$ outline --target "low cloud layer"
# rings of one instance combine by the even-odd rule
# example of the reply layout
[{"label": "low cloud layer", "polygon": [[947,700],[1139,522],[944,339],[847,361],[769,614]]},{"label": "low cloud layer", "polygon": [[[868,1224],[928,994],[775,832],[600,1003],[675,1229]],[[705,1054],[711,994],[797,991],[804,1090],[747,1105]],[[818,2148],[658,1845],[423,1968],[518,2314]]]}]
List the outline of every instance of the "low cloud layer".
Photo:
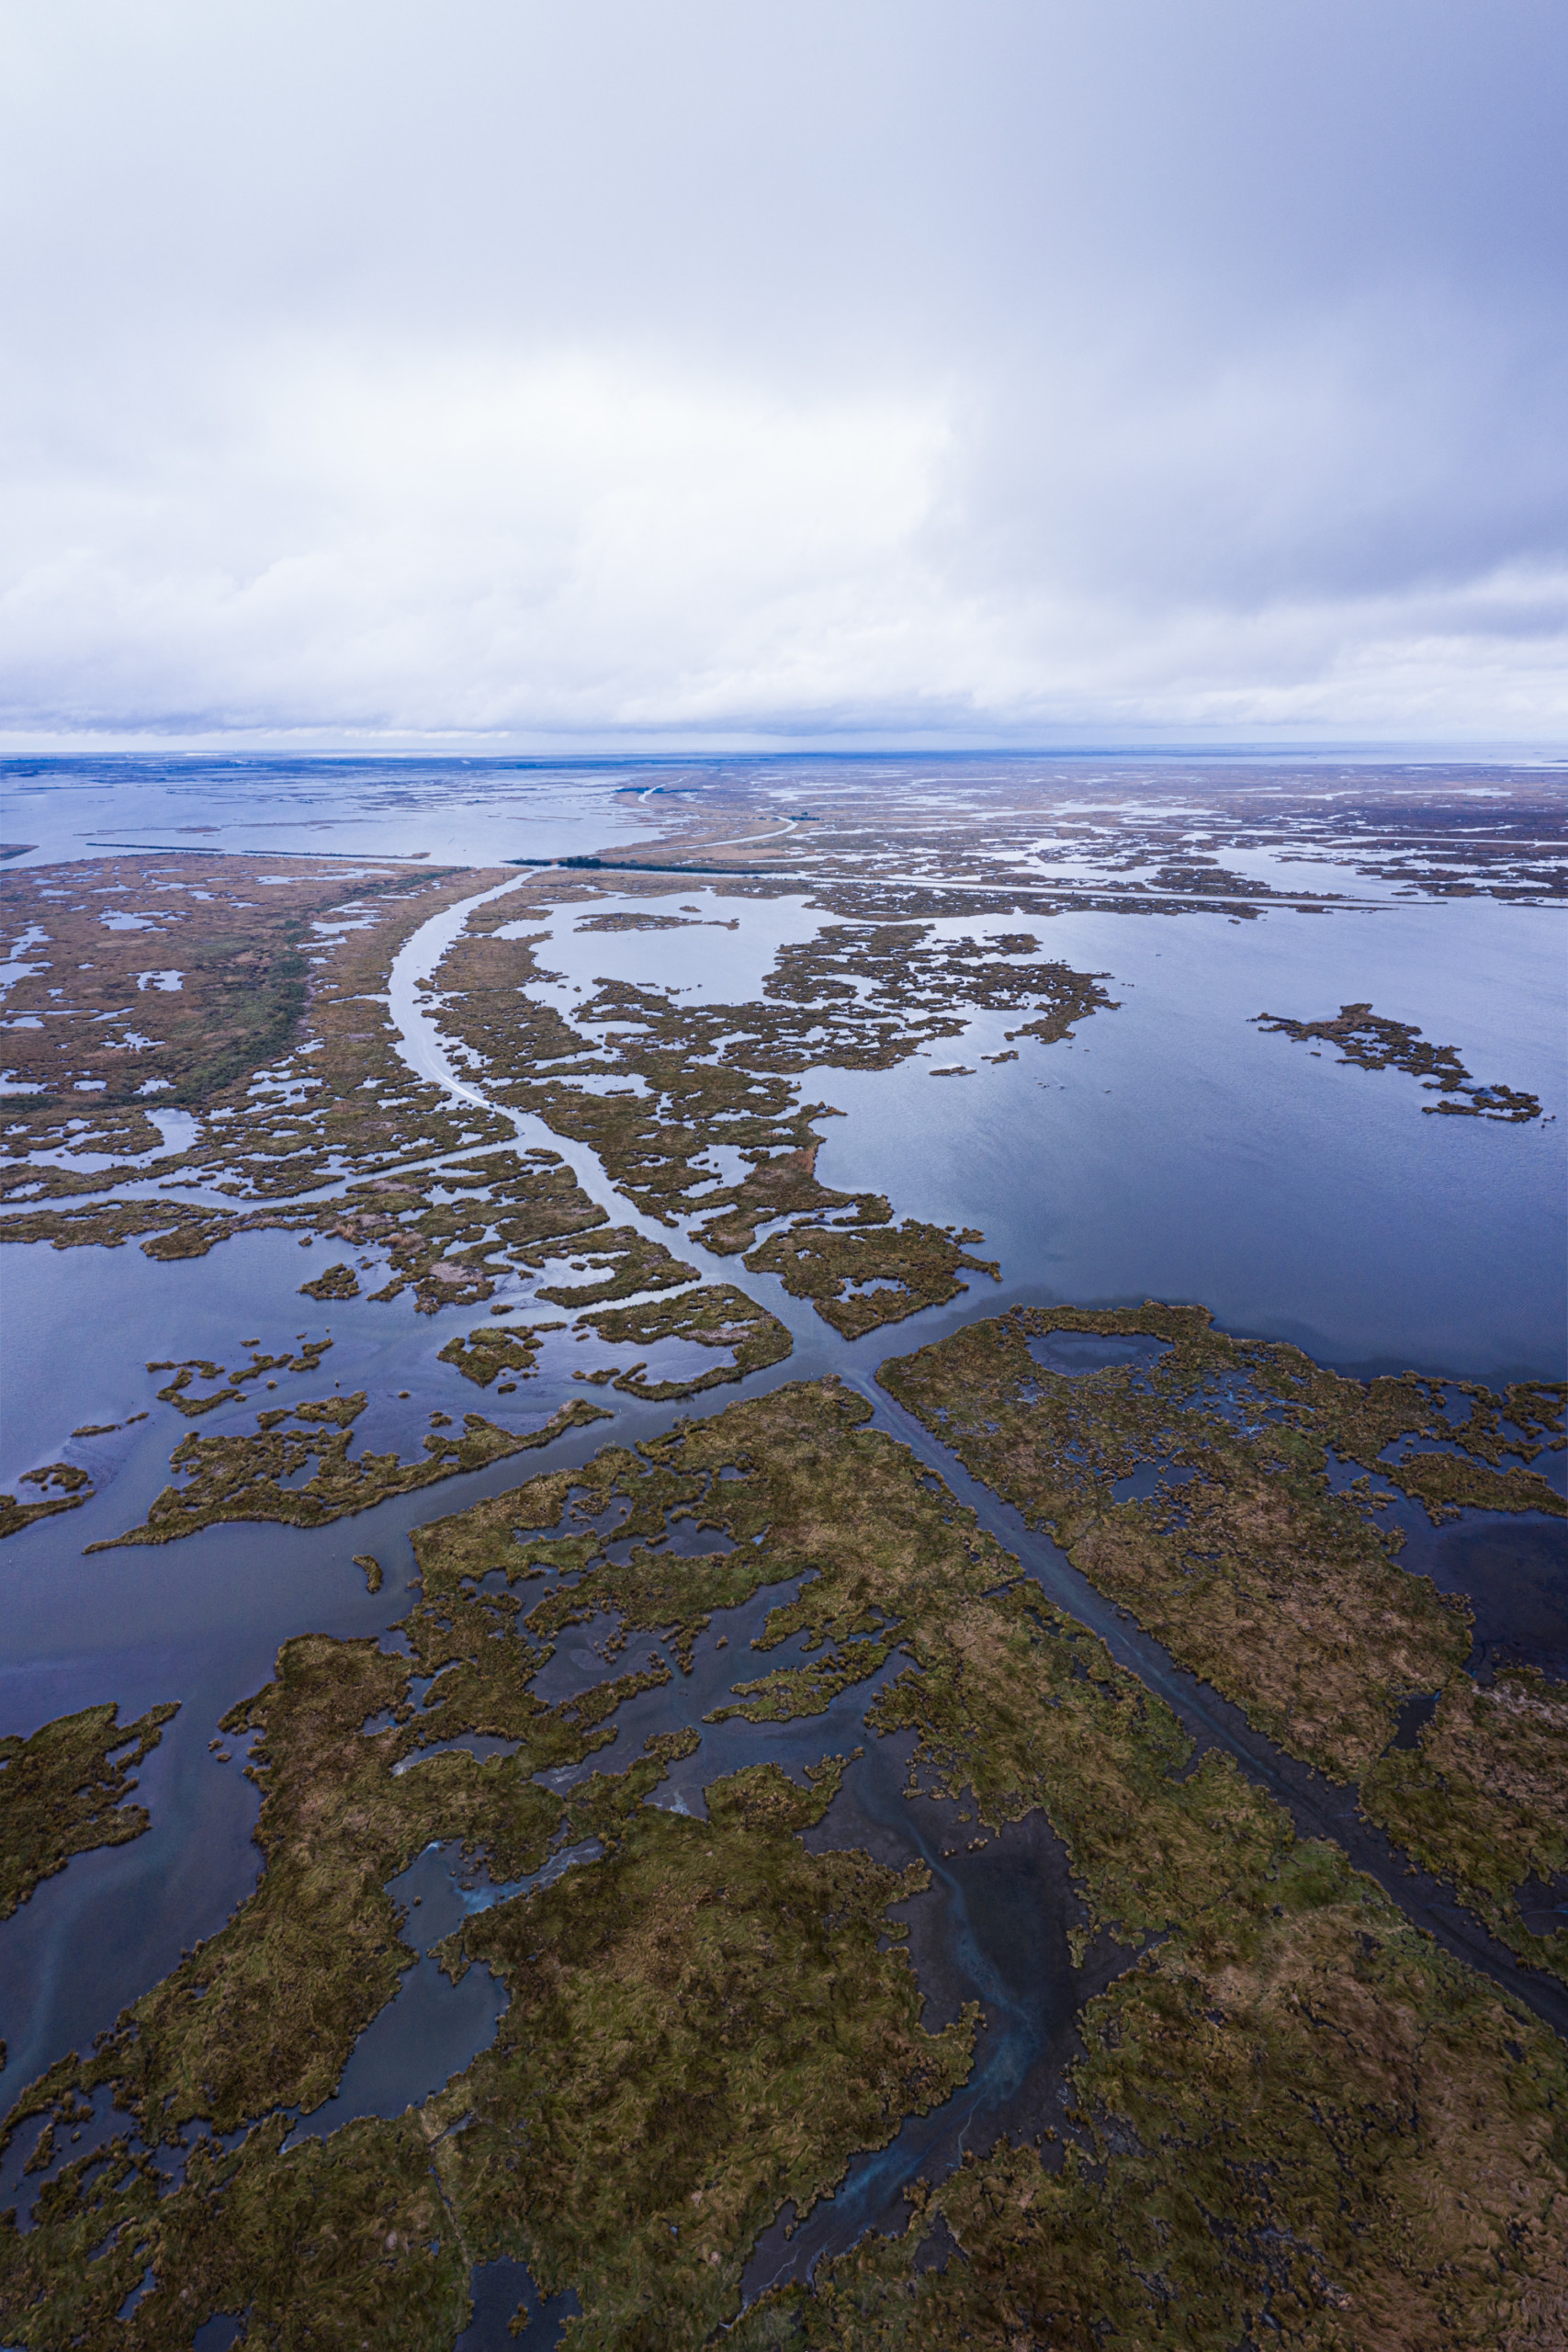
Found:
[{"label": "low cloud layer", "polygon": [[0,178],[8,217],[0,393],[0,722],[14,741],[68,736],[566,742],[1182,736],[1551,741],[1568,717],[1568,274],[1561,234],[1568,22],[1557,5],[1112,0],[1079,5],[636,6],[468,0],[463,7],[153,5],[137,11],[65,4],[6,12]]}]

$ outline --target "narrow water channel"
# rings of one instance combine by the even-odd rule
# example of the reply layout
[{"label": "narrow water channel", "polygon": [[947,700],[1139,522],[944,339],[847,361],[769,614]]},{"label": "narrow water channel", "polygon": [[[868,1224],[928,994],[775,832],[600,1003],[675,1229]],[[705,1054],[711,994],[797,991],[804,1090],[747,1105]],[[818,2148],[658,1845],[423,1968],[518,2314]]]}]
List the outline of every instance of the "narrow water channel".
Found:
[{"label": "narrow water channel", "polygon": [[[700,1815],[705,1786],[739,1765],[772,1758],[791,1770],[829,1750],[865,1746],[808,1849],[860,1848],[897,1867],[918,1856],[932,1870],[932,1889],[903,1908],[928,2028],[939,2027],[973,1998],[986,2014],[971,2079],[930,2116],[908,2119],[888,2147],[855,2157],[839,2190],[799,2223],[785,2212],[758,2243],[744,2275],[747,2300],[845,2248],[868,2229],[902,2229],[906,2184],[949,2171],[968,2147],[1055,2130],[1081,2006],[1128,1963],[1123,1949],[1101,1942],[1074,1969],[1066,1939],[1082,1917],[1060,1845],[1042,1811],[971,1849],[953,1804],[904,1799],[910,1743],[864,1735],[865,1706],[903,1661],[897,1656],[875,1679],[841,1695],[829,1714],[781,1725],[696,1723],[703,1744],[675,1766],[653,1801]],[[773,1277],[747,1275],[747,1284],[793,1332],[795,1356],[762,1375],[665,1412],[615,1399],[617,1442],[660,1435],[679,1414],[705,1417],[789,1381],[836,1370],[871,1404],[874,1422],[939,1476],[1053,1601],[1100,1636],[1114,1657],[1167,1702],[1200,1747],[1220,1749],[1287,1808],[1301,1835],[1334,1838],[1416,1925],[1568,2037],[1568,1990],[1520,1965],[1441,1883],[1419,1871],[1357,1812],[1354,1795],[1284,1755],[1213,1690],[1188,1673],[875,1385],[875,1363],[916,1342],[882,1331],[846,1344]],[[408,1526],[512,1487],[536,1469],[586,1460],[612,1431],[606,1422],[523,1464],[505,1461],[429,1496],[400,1498],[345,1531],[211,1530],[164,1555],[117,1555],[126,1613],[161,1597],[165,1625],[210,1609],[197,1582],[268,1596],[232,1611],[241,1627],[210,1669],[214,1690],[232,1670],[236,1641],[253,1685],[265,1679],[277,1639],[310,1623],[342,1634],[380,1632],[408,1605]],[[237,1761],[206,1763],[204,1836],[176,1863],[158,1804],[147,1841],[81,1859],[39,1896],[7,1947],[40,1969],[49,2056],[102,2023],[112,1955],[104,1944],[96,1972],[78,1949],[95,1889],[125,1883],[124,1911],[149,1912],[130,1896],[149,1858],[194,1875],[220,1851],[227,1874],[194,1931],[171,1890],[159,1921],[164,1944],[211,1930],[258,1866],[248,1838],[256,1803]],[[424,1955],[468,1899],[450,1858],[433,1849],[393,1888],[419,1923],[407,1933],[422,1956],[356,2047],[336,2098],[299,2125],[301,2134],[329,2132],[355,2114],[396,2113],[437,2087],[491,2040],[505,2003],[501,1986],[479,1968],[455,1988]],[[458,1101],[508,1118],[520,1143],[562,1151],[585,1192],[613,1217],[689,1258],[705,1281],[730,1282],[736,1265],[634,1209],[592,1149],[491,1100],[454,1066],[437,1025],[440,997],[422,993],[475,908],[530,885],[526,875],[453,906],[415,932],[391,966],[389,1001],[404,1062]],[[775,1587],[709,1629],[690,1679],[678,1674],[620,1709],[612,1765],[630,1759],[648,1734],[698,1720],[727,1696],[753,1629],[781,1597]],[[1492,1544],[1496,1609],[1477,1613],[1478,1662],[1505,1659],[1519,1632],[1515,1599],[1523,1580],[1544,1625],[1559,1623],[1560,1531],[1520,1527],[1506,1536],[1466,1528],[1449,1549],[1463,1590],[1462,1544]],[[495,2263],[474,2272],[475,2315],[459,2352],[554,2345],[576,2299],[542,2300],[523,2264]],[[978,1279],[965,1298],[919,1318],[922,1340],[1000,1308],[1021,1291]],[[147,1795],[215,1711],[191,1690],[186,1715],[142,1770]],[[378,1551],[389,1572],[379,1600],[329,1579],[354,1545]],[[163,1654],[144,1665],[151,1697],[175,1686]],[[172,1962],[149,1941],[136,1972],[150,1983]],[[530,2314],[520,2336],[507,2331],[520,2302]],[[769,1668],[793,1662],[793,1644],[768,1657]],[[485,1901],[524,1890],[479,1888]],[[170,1821],[189,1845],[185,1814]],[[28,2055],[15,2080],[38,2071]]]},{"label": "narrow water channel", "polygon": [[[1493,1977],[1558,2032],[1568,2038],[1568,1988],[1518,1962],[1504,1944],[1458,1902],[1452,1888],[1420,1870],[1358,1812],[1354,1794],[1291,1758],[1247,1723],[1240,1709],[1187,1671],[1125,1611],[1104,1600],[1051,1541],[1030,1528],[1021,1514],[971,1477],[953,1455],[874,1383],[867,1343],[833,1349],[834,1365],[873,1408],[874,1420],[942,1477],[1056,1604],[1103,1638],[1114,1657],[1167,1702],[1201,1748],[1219,1747],[1288,1809],[1300,1835],[1335,1838],[1413,1921],[1456,1956]],[[492,890],[432,919],[404,947],[393,967],[392,1010],[411,1067],[477,1107],[496,1108],[480,1091],[454,1073],[434,1026],[416,995],[416,986],[457,936],[471,907],[502,894]],[[807,1302],[792,1300],[773,1282],[769,1304],[796,1337],[797,1359],[755,1387],[813,1374],[825,1350],[820,1322]],[[567,1148],[592,1171],[586,1189],[619,1219],[629,1213],[597,1157],[550,1136],[551,1148]],[[969,1320],[976,1303],[972,1294],[964,1308],[942,1320]],[[707,1255],[682,1238],[679,1247],[702,1259]],[[527,1125],[550,1135],[540,1120]]]},{"label": "narrow water channel", "polygon": [[912,1450],[976,1514],[982,1527],[1012,1554],[1052,1601],[1101,1637],[1117,1663],[1134,1674],[1169,1706],[1201,1751],[1213,1747],[1230,1755],[1246,1775],[1287,1808],[1300,1836],[1336,1840],[1413,1922],[1454,1955],[1491,1977],[1568,2040],[1568,1989],[1542,1973],[1528,1969],[1458,1900],[1452,1888],[1415,1866],[1389,1838],[1359,1813],[1354,1789],[1340,1786],[1288,1755],[1249,1724],[1239,1708],[1183,1668],[1127,1612],[1101,1596],[1051,1540],[1028,1525],[1021,1513],[981,1484],[906,1410],[874,1385],[857,1377],[851,1383],[874,1403],[875,1422]]}]

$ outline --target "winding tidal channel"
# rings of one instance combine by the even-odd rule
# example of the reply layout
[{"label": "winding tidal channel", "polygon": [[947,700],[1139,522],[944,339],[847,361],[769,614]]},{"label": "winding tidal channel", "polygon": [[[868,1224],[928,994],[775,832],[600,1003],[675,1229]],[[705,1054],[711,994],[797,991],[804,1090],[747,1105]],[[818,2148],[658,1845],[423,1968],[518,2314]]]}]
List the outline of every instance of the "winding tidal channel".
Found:
[{"label": "winding tidal channel", "polygon": [[[940,1807],[903,1797],[909,1752],[904,1740],[874,1740],[808,1846],[860,1846],[889,1862],[920,1858],[933,1871],[932,1890],[912,1906],[911,1954],[927,2000],[927,2025],[941,2026],[969,1998],[982,2003],[987,2024],[971,2080],[943,2106],[908,2122],[889,2146],[856,2161],[842,2186],[797,2229],[787,2212],[757,2247],[746,2275],[747,2298],[846,2248],[867,2228],[901,2226],[901,2189],[917,2176],[933,2178],[1004,2131],[1037,2132],[1053,2113],[1075,2048],[1076,2012],[1126,1961],[1094,1948],[1077,1970],[1068,1957],[1067,1928],[1077,1918],[1064,1854],[1042,1816],[1032,1816],[973,1855],[946,1849]],[[888,1351],[886,1332],[854,1343],[829,1334],[811,1307],[763,1275],[751,1280],[795,1340],[791,1360],[748,1384],[749,1393],[834,1369],[873,1406],[874,1420],[938,1476],[1055,1604],[1101,1637],[1113,1657],[1168,1705],[1201,1753],[1217,1748],[1286,1809],[1301,1837],[1334,1838],[1414,1923],[1568,2038],[1568,1989],[1522,1964],[1440,1882],[1419,1869],[1359,1813],[1355,1794],[1292,1758],[1247,1723],[1240,1709],[1186,1670],[1123,1610],[1107,1601],[1049,1538],[993,1494],[875,1384],[874,1366]],[[405,945],[391,970],[391,1008],[404,1057],[414,1070],[475,1108],[502,1109],[455,1068],[437,1025],[429,979],[473,908],[520,886],[507,885],[435,917]],[[739,1725],[744,1752],[716,1758],[706,1739],[692,1768],[706,1775],[770,1756],[788,1764],[854,1734],[876,1686],[852,1693],[854,1704],[796,1726]],[[591,1198],[656,1239],[670,1230],[634,1214],[592,1151],[562,1140],[536,1117],[508,1112],[521,1142],[564,1148]],[[707,1694],[674,1684],[637,1728],[700,1727]],[[725,1279],[728,1268],[683,1232],[678,1245],[710,1279]],[[919,1318],[922,1336],[965,1321],[975,1304]],[[682,1416],[723,1410],[723,1397],[682,1408]]]},{"label": "winding tidal channel", "polygon": [[[1445,1883],[1419,1869],[1359,1811],[1356,1793],[1291,1758],[1089,1582],[1051,1539],[987,1487],[877,1384],[879,1363],[1014,1304],[1048,1298],[1037,1263],[1032,1280],[975,1278],[964,1299],[852,1341],[773,1274],[749,1271],[746,1287],[792,1335],[785,1362],[672,1407],[609,1395],[615,1416],[542,1450],[378,1505],[355,1519],[353,1537],[386,1571],[378,1591],[345,1588],[344,1528],[217,1524],[163,1549],[144,1544],[113,1555],[112,1576],[74,1555],[17,1602],[9,1647],[18,1675],[62,1654],[58,1626],[90,1611],[105,1631],[95,1682],[52,1668],[51,1713],[101,1699],[101,1657],[111,1654],[127,1715],[178,1689],[185,1708],[141,1773],[154,1826],[136,1843],[80,1857],[6,1925],[0,1949],[15,2012],[7,2084],[17,2086],[110,2023],[122,2002],[167,1972],[190,1940],[211,1934],[256,1883],[256,1792],[243,1779],[244,1753],[209,1762],[200,1748],[235,1696],[265,1683],[280,1643],[302,1630],[386,1640],[419,1587],[408,1531],[615,1444],[634,1445],[789,1383],[834,1374],[868,1403],[873,1423],[938,1478],[1055,1606],[1087,1628],[1176,1715],[1198,1752],[1219,1751],[1287,1811],[1301,1838],[1333,1839],[1415,1925],[1568,2040],[1568,1988],[1521,1963]],[[714,1619],[691,1668],[633,1695],[616,1711],[615,1759],[625,1766],[654,1735],[690,1731],[699,1745],[672,1764],[651,1802],[705,1818],[704,1789],[745,1764],[775,1762],[795,1780],[823,1755],[857,1753],[807,1849],[866,1851],[880,1864],[924,1863],[931,1885],[897,1912],[933,2032],[977,2002],[984,2019],[969,2079],[879,2149],[856,2156],[840,2184],[800,2222],[788,2207],[753,2249],[743,2280],[745,2303],[878,2230],[902,2229],[910,2183],[941,2179],[971,2150],[1061,2129],[1082,2007],[1131,1963],[1109,1937],[1074,1941],[1085,1919],[1063,1846],[1042,1810],[971,1844],[954,1828],[953,1804],[908,1794],[914,1735],[868,1733],[867,1707],[908,1663],[897,1648],[878,1674],[840,1692],[822,1713],[782,1722],[710,1721],[783,1588],[772,1585]],[[490,1096],[441,1026],[440,965],[477,909],[539,884],[530,872],[446,908],[410,936],[390,965],[388,1003],[401,1061],[457,1104],[510,1123],[520,1148],[557,1152],[611,1221],[689,1259],[699,1283],[729,1283],[736,1262],[635,1207],[594,1150]],[[290,2124],[301,2141],[363,2116],[396,2117],[462,2071],[495,2035],[506,1996],[483,1965],[454,1986],[426,1953],[357,2042],[335,2097]],[[432,1846],[389,1888],[427,1947],[471,1915],[596,1858],[586,1844],[558,1856],[532,1880],[497,1886],[449,1848]],[[138,1321],[154,1281],[168,1294],[174,1321],[210,1277],[197,1265],[87,1267],[108,1253],[81,1250],[46,1268],[69,1312],[111,1311],[120,1283],[128,1327],[163,1347]],[[224,1244],[236,1291],[225,1316],[275,1307],[291,1236],[256,1233]],[[620,1621],[573,1629],[543,1672],[551,1704],[602,1679]],[[460,2352],[500,2352],[526,2272],[507,2262],[474,2275],[475,2315]],[[114,1506],[142,1508],[166,1475],[166,1445],[148,1432]],[[1462,1528],[1435,1532],[1409,1521],[1404,1564],[1442,1581]],[[377,1335],[382,1374],[430,1329],[400,1301]],[[520,2341],[543,2352],[576,2309],[570,2294],[539,2310]],[[0,2172],[0,2201],[32,2197],[15,2150]],[[471,1145],[398,1164],[436,1170],[495,1148]],[[769,1670],[804,1662],[804,1636],[769,1652]],[[626,1668],[659,1662],[650,1636],[625,1651]],[[132,1200],[160,1189],[155,1168],[114,1196]],[[346,1390],[360,1365],[346,1344],[333,1363]],[[182,1196],[214,1209],[233,1204],[190,1186]],[[858,1106],[875,1079],[845,1083]],[[479,1756],[506,1743],[457,1740]],[[298,1201],[334,1198],[349,1178]],[[528,1329],[531,1305],[506,1329]],[[296,1306],[297,1263],[284,1289]]]}]

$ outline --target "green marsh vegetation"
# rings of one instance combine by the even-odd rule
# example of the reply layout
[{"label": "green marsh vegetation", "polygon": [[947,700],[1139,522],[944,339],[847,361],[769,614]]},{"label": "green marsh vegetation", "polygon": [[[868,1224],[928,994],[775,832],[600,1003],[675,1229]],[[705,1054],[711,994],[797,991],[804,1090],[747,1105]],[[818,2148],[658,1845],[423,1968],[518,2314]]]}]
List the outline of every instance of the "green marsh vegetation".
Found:
[{"label": "green marsh vegetation", "polygon": [[[1498,1396],[1476,1385],[1385,1376],[1364,1384],[1325,1370],[1286,1343],[1240,1342],[1214,1328],[1205,1309],[1152,1303],[1124,1310],[1016,1309],[882,1367],[877,1378],[978,1476],[1054,1536],[1085,1575],[1291,1754],[1359,1789],[1363,1808],[1440,1874],[1465,1887],[1492,1928],[1529,1962],[1568,1974],[1568,1934],[1527,1927],[1517,1898],[1528,1881],[1568,1863],[1568,1713],[1527,1676],[1482,1692],[1464,1670],[1472,1645],[1470,1607],[1401,1566],[1402,1532],[1387,1528],[1373,1472],[1442,1524],[1467,1509],[1568,1516],[1568,1506],[1531,1464],[1562,1442],[1563,1392],[1527,1383]],[[1069,1335],[1165,1343],[1156,1361],[1066,1373],[1040,1361],[1031,1347]],[[1392,1749],[1402,1703],[1414,1693],[1444,1693],[1416,1752]],[[1143,1470],[1152,1490],[1117,1501],[1115,1485]],[[1469,1408],[1461,1420],[1446,1409],[1450,1391]],[[1333,1464],[1358,1470],[1336,1489]]]},{"label": "green marsh vegetation", "polygon": [[[96,2087],[115,2085],[122,2134],[43,2184],[30,2231],[0,2241],[0,2316],[17,2343],[184,2344],[213,2311],[244,2311],[255,2343],[299,2344],[371,2324],[379,2345],[450,2345],[473,2261],[523,2256],[544,2290],[577,2289],[571,2352],[736,2341],[747,2346],[992,2344],[1230,2346],[1266,2326],[1323,2346],[1547,2340],[1568,2295],[1568,2064],[1555,2038],[1494,1985],[1438,1951],[1329,1844],[1298,1839],[1285,1813],[1218,1754],[1199,1756],[1169,1711],[1031,1581],[949,1492],[832,1380],[781,1388],[634,1450],[615,1447],[416,1532],[423,1595],[400,1626],[411,1655],[311,1635],[285,1645],[275,1679],[224,1724],[253,1737],[265,1870],[254,1895],[97,2048],[21,2093],[7,2127],[64,2137]],[[1124,1965],[1083,2013],[1064,2132],[1037,2143],[976,2147],[958,2171],[911,2190],[911,2222],[739,2312],[740,2272],[758,2233],[790,2201],[803,2216],[848,2165],[966,2076],[976,2018],[929,2033],[890,1905],[920,1877],[800,1842],[825,1814],[849,1760],[826,1754],[799,1784],[767,1764],[709,1783],[705,1822],[648,1804],[694,1728],[655,1736],[640,1758],[611,1754],[617,1704],[671,1669],[613,1672],[552,1706],[529,1688],[567,1628],[603,1618],[658,1634],[681,1670],[718,1610],[785,1580],[798,1589],[762,1622],[754,1700],[808,1717],[873,1649],[899,1663],[870,1709],[868,1734],[913,1733],[912,1783],[953,1801],[985,1835],[1040,1809],[1066,1846],[1088,1936],[1110,1935]],[[444,1966],[490,1965],[511,1995],[493,2044],[423,2107],[285,2151],[289,2111],[330,2093],[354,2041],[415,1954],[384,1887],[433,1838],[458,1841],[505,1882],[591,1838],[598,1857],[477,1914],[441,1948]],[[766,1675],[768,1650],[804,1633],[814,1673]],[[149,2153],[182,2130],[194,2149],[172,2191]],[[449,1742],[478,1730],[517,1745],[482,1762]],[[683,1556],[668,1541],[684,1524],[730,1547]],[[592,1768],[563,1791],[537,1779],[564,1763]],[[149,2270],[152,2284],[122,2323],[113,2313]]]}]

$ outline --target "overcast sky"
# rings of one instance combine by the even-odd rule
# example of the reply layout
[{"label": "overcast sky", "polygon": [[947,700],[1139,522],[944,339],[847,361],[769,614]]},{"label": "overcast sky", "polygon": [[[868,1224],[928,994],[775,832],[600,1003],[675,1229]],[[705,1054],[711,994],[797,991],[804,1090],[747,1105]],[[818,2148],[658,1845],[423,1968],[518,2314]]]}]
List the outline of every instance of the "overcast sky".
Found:
[{"label": "overcast sky", "polygon": [[746,741],[1559,741],[1568,733],[1568,8],[1562,0],[0,0],[0,725],[11,744],[62,738],[612,745]]}]

